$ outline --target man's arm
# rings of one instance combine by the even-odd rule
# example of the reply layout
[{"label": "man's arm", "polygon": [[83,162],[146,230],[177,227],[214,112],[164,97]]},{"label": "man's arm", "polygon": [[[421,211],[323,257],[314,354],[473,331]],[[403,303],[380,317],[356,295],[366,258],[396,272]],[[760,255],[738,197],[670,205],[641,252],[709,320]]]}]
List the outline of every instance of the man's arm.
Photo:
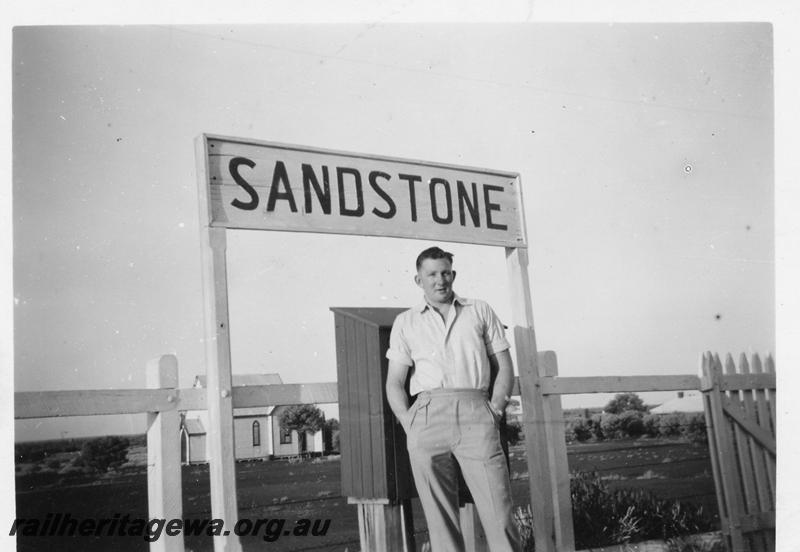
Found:
[{"label": "man's arm", "polygon": [[492,372],[498,373],[494,382],[492,396],[490,401],[493,408],[502,415],[506,408],[513,385],[514,374],[513,369],[513,364],[509,349],[507,349],[489,356]]},{"label": "man's arm", "polygon": [[408,431],[407,423],[408,411],[409,410],[407,393],[405,388],[405,384],[410,367],[389,359],[387,379],[385,388],[388,402],[393,412],[398,419],[405,430]]}]

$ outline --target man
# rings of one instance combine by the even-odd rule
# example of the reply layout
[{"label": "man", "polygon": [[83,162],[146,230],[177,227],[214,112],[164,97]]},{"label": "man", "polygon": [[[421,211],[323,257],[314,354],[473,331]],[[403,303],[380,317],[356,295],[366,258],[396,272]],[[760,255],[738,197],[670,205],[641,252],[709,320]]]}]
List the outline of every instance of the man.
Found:
[{"label": "man", "polygon": [[[392,329],[387,357],[389,362],[386,390],[390,406],[405,430],[413,474],[427,523],[433,552],[462,551],[465,547],[459,524],[457,462],[474,500],[491,552],[520,550],[520,538],[513,518],[508,467],[500,444],[499,427],[513,382],[513,366],[503,326],[488,304],[479,300],[462,298],[455,294],[452,287],[456,274],[452,267],[453,255],[433,246],[417,257],[415,283],[424,291],[424,303],[397,316]],[[410,408],[404,385],[411,369],[410,392],[417,399]]]}]

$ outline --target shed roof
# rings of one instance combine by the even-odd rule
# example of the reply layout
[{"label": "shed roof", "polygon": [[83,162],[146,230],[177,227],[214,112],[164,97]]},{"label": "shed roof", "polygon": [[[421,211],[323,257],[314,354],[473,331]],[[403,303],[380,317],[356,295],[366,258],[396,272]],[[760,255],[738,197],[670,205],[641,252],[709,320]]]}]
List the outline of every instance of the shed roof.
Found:
[{"label": "shed roof", "polygon": [[375,327],[391,327],[396,317],[408,308],[396,307],[329,307],[332,312],[351,318]]},{"label": "shed roof", "polygon": [[186,430],[189,435],[193,435],[204,434],[206,433],[201,420],[197,418],[185,418],[183,422],[183,426]]},{"label": "shed roof", "polygon": [[659,414],[677,412],[703,412],[704,408],[702,394],[698,391],[686,391],[683,397],[674,398],[650,410],[650,413]]}]

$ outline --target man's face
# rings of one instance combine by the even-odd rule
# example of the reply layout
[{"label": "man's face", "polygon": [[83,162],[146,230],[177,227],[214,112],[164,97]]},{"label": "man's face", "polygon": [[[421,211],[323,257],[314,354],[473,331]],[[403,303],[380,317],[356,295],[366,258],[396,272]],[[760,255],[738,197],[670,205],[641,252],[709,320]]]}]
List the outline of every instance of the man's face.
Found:
[{"label": "man's face", "polygon": [[423,289],[426,298],[432,303],[446,303],[452,300],[453,292],[452,285],[456,275],[450,262],[446,259],[429,259],[423,261],[415,277],[416,284]]}]

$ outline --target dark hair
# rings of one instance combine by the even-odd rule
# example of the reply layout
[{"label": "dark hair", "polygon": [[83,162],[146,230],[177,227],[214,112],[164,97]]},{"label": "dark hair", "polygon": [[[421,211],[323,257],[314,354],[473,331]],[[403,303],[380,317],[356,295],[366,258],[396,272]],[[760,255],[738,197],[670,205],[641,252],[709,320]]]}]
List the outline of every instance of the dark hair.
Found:
[{"label": "dark hair", "polygon": [[434,246],[427,249],[421,252],[417,258],[416,263],[416,269],[419,270],[424,260],[429,259],[447,259],[452,265],[453,259],[453,254],[445,251],[438,247]]}]

